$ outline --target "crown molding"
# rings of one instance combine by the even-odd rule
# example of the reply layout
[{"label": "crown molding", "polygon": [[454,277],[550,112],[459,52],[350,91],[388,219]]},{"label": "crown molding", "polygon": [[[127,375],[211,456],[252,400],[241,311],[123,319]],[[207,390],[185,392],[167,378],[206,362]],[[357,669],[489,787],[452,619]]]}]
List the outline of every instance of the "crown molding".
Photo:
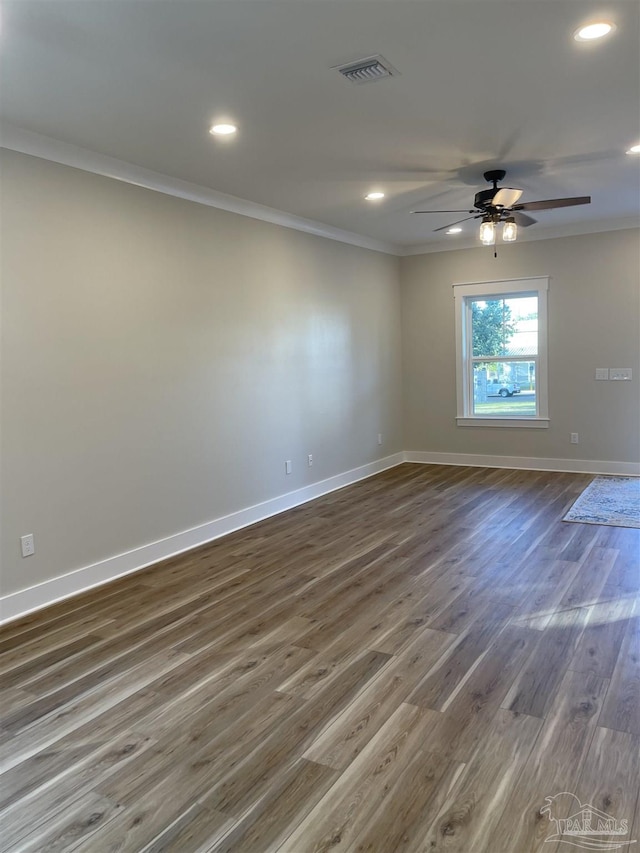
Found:
[{"label": "crown molding", "polygon": [[[443,242],[433,242],[403,246],[354,233],[208,188],[204,186],[173,177],[4,122],[0,127],[0,147],[85,171],[207,206],[354,246],[396,256],[408,256],[475,248],[481,248],[476,240],[470,237]],[[636,217],[622,217],[617,219],[585,221],[568,225],[527,230],[521,229],[518,236],[518,243],[635,228],[640,227],[640,219]]]},{"label": "crown molding", "polygon": [[[640,218],[632,216],[605,220],[594,220],[560,226],[532,229],[519,229],[517,244],[508,244],[511,246],[526,242],[545,240],[628,229],[640,228]],[[401,256],[409,256],[466,249],[493,248],[492,246],[484,247],[474,238],[470,237],[462,240],[452,240],[445,248],[441,242],[413,245],[400,247],[397,253]],[[503,244],[497,242],[499,252]]]},{"label": "crown molding", "polygon": [[361,235],[308,219],[173,177],[62,141],[24,129],[4,122],[0,128],[0,147],[124,182],[168,195],[335,241],[387,254],[399,255],[399,247],[394,244]]}]

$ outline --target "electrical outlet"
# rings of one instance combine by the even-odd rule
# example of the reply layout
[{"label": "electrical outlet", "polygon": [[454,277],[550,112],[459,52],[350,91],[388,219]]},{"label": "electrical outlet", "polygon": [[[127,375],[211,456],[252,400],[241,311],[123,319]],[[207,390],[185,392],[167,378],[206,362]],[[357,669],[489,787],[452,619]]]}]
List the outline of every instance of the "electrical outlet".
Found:
[{"label": "electrical outlet", "polygon": [[292,464],[291,460],[286,460],[285,463],[285,472],[287,475],[292,473]]},{"label": "electrical outlet", "polygon": [[307,458],[308,458],[308,466],[311,467],[312,467],[313,463],[313,455],[311,454],[309,454]]},{"label": "electrical outlet", "polygon": [[35,551],[34,537],[33,534],[28,534],[21,537],[21,549],[22,557],[27,557],[33,555]]},{"label": "electrical outlet", "polygon": [[579,442],[579,434],[577,433],[571,433],[570,436],[570,443],[572,444],[576,444],[576,446]]},{"label": "electrical outlet", "polygon": [[382,445],[382,434],[380,433],[379,432],[377,441],[378,445]]}]

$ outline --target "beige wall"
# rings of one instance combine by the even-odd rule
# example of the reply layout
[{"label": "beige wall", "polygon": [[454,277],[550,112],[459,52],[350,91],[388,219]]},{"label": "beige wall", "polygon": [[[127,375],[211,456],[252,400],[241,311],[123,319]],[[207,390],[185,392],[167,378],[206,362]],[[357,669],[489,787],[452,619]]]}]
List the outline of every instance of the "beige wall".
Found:
[{"label": "beige wall", "polygon": [[[398,259],[209,208],[5,150],[1,156],[1,283],[2,287],[1,418],[2,559],[0,593],[4,596],[403,450],[633,462],[639,459],[640,301],[638,231],[623,231],[500,247],[498,261],[484,248]],[[455,424],[455,346],[452,282],[550,275],[550,430],[457,428]],[[595,367],[633,367],[632,383],[594,382]],[[20,558],[19,536],[35,533],[36,555]],[[294,474],[285,477],[284,459],[293,460]],[[569,432],[580,433],[580,445],[569,445]],[[314,467],[306,467],[307,453],[314,454]]]},{"label": "beige wall", "polygon": [[[2,499],[2,595],[21,589],[402,450],[398,259],[216,210],[5,150],[2,154]],[[19,554],[19,536],[34,533],[37,554],[24,560]],[[284,459],[293,460],[293,474],[284,476]],[[306,467],[307,453],[314,454],[313,469]]]},{"label": "beige wall", "polygon": [[[640,243],[637,229],[499,246],[497,260],[489,248],[442,252],[403,258],[401,268],[403,319],[404,433],[405,450],[608,461],[637,462],[640,458]],[[549,306],[549,406],[551,423],[549,430],[456,427],[455,327],[452,283],[536,276],[550,275]],[[633,382],[595,382],[595,367],[632,367]],[[579,432],[579,446],[569,444],[570,432]]]}]

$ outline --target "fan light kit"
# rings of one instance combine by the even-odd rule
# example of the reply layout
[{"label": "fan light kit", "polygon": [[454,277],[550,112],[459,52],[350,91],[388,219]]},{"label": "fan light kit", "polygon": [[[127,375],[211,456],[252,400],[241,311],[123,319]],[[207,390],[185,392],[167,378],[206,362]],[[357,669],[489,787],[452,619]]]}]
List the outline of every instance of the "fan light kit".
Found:
[{"label": "fan light kit", "polygon": [[479,191],[474,198],[474,209],[460,210],[419,210],[411,212],[420,214],[463,213],[472,214],[463,219],[435,229],[434,232],[446,230],[448,234],[455,233],[459,224],[470,219],[481,219],[479,238],[484,245],[494,245],[496,241],[496,226],[503,223],[502,238],[503,242],[516,242],[519,227],[529,227],[538,221],[522,211],[541,210],[588,204],[592,201],[590,196],[554,199],[519,203],[523,190],[516,188],[498,187],[498,183],[505,178],[506,172],[502,168],[484,172],[485,180],[493,184],[492,188]]},{"label": "fan light kit", "polygon": [[[494,245],[496,240],[496,223],[490,217],[486,217],[481,224],[479,234],[480,241],[485,245]],[[510,216],[504,223],[502,233],[502,238],[503,242],[515,242],[517,238],[517,224],[514,218]]]},{"label": "fan light kit", "polygon": [[502,236],[503,242],[515,242],[517,238],[517,225],[514,218],[510,217],[504,223]]},{"label": "fan light kit", "polygon": [[495,244],[495,225],[491,218],[487,217],[483,221],[480,227],[479,237],[483,245],[491,245]]}]

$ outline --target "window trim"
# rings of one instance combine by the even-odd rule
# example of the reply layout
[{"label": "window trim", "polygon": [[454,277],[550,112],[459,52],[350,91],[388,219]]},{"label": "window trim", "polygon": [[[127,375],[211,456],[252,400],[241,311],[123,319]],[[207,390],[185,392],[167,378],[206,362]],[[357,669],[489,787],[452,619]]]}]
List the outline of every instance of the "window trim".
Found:
[{"label": "window trim", "polygon": [[[548,408],[548,325],[547,296],[549,285],[549,276],[538,276],[524,278],[453,284],[455,307],[457,410],[456,421],[458,426],[514,428],[548,428],[550,422]],[[533,418],[502,418],[473,414],[472,363],[470,332],[471,304],[472,299],[512,296],[521,296],[527,293],[538,296],[538,344],[536,388],[537,415]]]}]

